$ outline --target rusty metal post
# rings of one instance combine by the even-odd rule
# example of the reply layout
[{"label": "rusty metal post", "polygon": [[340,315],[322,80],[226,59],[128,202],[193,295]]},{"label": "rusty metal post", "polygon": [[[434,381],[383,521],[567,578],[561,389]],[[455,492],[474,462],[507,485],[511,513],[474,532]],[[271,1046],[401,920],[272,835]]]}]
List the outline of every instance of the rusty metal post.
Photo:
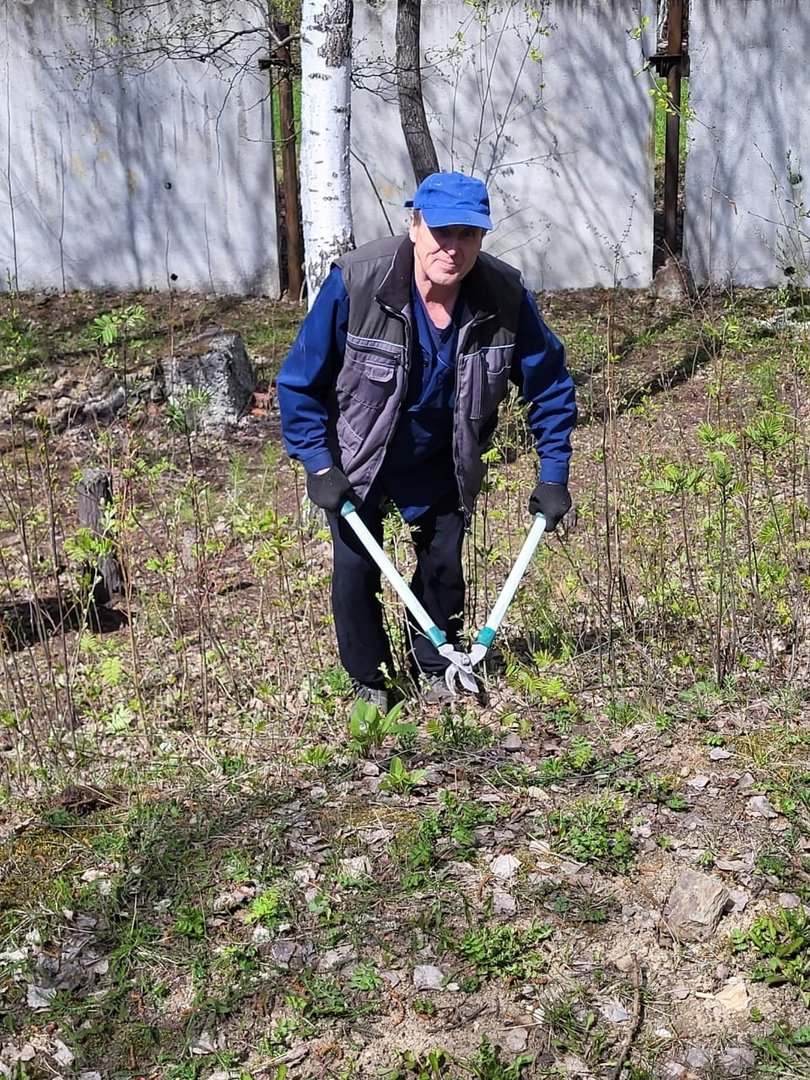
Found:
[{"label": "rusty metal post", "polygon": [[663,243],[667,254],[675,254],[677,250],[677,225],[680,137],[680,121],[684,0],[669,0],[667,24],[667,53],[670,59],[667,72],[667,84],[669,104],[666,120],[665,143],[664,200],[664,220]]}]

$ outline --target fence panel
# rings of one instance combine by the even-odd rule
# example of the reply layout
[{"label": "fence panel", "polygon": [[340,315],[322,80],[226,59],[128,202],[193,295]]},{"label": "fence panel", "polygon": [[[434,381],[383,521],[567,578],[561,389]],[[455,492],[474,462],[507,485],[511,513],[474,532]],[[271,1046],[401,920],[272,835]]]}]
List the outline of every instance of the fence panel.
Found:
[{"label": "fence panel", "polygon": [[[78,80],[73,58],[93,49],[88,0],[0,0],[0,68],[6,95],[0,118],[0,289],[152,288],[278,294],[278,247],[267,78],[258,68],[256,38],[240,38],[226,71],[188,60],[149,65],[137,76],[105,66]],[[520,266],[530,286],[548,289],[649,285],[653,260],[653,107],[642,59],[655,51],[658,0],[547,0],[526,5],[498,0],[423,0],[422,37],[427,112],[442,167],[473,170],[489,179],[497,225],[486,248]],[[685,176],[684,253],[697,281],[761,286],[808,278],[810,233],[804,192],[810,179],[810,130],[804,120],[810,100],[805,68],[810,49],[810,4],[805,0],[689,0],[690,122]],[[353,98],[353,199],[357,242],[406,227],[404,204],[415,186],[398,118],[393,59],[396,0],[357,0],[355,5],[356,87]],[[221,2],[222,12],[255,11],[255,0],[207,0],[205,11]],[[168,8],[194,16],[195,2],[175,0]]]},{"label": "fence panel", "polygon": [[[92,5],[82,0],[0,0],[0,71],[6,99],[0,110],[0,143],[5,149],[0,175],[0,289],[169,289],[278,294],[275,198],[267,79],[254,64],[243,66],[256,44],[247,38],[231,52],[232,64],[221,71],[191,60],[153,64],[136,77],[106,66],[79,79],[71,57],[91,52],[93,27],[86,19]],[[222,8],[233,8],[236,0],[223,0]]]},{"label": "fence panel", "polygon": [[690,0],[689,52],[691,65],[689,143],[685,174],[684,255],[697,281],[762,287],[799,279],[807,286],[810,263],[810,200],[805,197],[810,188],[810,83],[807,76],[807,59],[810,54],[810,4],[805,0]]}]

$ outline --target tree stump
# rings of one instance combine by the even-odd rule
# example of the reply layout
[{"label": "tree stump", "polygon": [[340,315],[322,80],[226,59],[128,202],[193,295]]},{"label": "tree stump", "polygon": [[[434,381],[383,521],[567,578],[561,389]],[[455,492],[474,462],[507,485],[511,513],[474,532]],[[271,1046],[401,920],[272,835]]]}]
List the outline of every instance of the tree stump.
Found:
[{"label": "tree stump", "polygon": [[213,432],[224,432],[234,427],[247,409],[256,387],[256,379],[239,333],[219,328],[214,328],[181,344],[173,355],[163,363],[167,395],[171,404],[184,412],[186,430],[204,429]]},{"label": "tree stump", "polygon": [[[100,469],[85,469],[77,489],[77,507],[80,526],[89,530],[94,537],[110,541],[110,533],[104,522],[104,510],[112,504],[112,480],[109,473]],[[123,594],[125,578],[115,550],[99,556],[97,564],[85,566],[92,583],[91,601],[97,605],[107,605],[112,598]]]}]

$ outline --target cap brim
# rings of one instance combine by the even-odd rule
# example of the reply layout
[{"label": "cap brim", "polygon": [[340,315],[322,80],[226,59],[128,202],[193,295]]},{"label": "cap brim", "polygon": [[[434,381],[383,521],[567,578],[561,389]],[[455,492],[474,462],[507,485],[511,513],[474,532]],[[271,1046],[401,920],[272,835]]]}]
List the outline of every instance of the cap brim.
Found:
[{"label": "cap brim", "polygon": [[426,224],[431,228],[466,225],[488,230],[493,228],[492,222],[489,216],[484,214],[451,208],[432,208],[420,210],[421,215]]}]

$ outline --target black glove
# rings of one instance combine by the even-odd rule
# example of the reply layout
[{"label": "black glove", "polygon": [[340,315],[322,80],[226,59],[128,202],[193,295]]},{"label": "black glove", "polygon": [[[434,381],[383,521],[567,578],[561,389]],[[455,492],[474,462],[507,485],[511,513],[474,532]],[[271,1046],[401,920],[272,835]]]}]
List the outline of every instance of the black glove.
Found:
[{"label": "black glove", "polygon": [[319,474],[308,474],[306,482],[308,496],[315,505],[331,513],[338,514],[347,500],[356,504],[358,500],[345,474],[337,466],[332,466],[326,472]]},{"label": "black glove", "polygon": [[533,516],[539,513],[546,518],[546,531],[554,531],[557,525],[571,507],[572,501],[566,484],[538,482],[529,500],[529,511]]}]

